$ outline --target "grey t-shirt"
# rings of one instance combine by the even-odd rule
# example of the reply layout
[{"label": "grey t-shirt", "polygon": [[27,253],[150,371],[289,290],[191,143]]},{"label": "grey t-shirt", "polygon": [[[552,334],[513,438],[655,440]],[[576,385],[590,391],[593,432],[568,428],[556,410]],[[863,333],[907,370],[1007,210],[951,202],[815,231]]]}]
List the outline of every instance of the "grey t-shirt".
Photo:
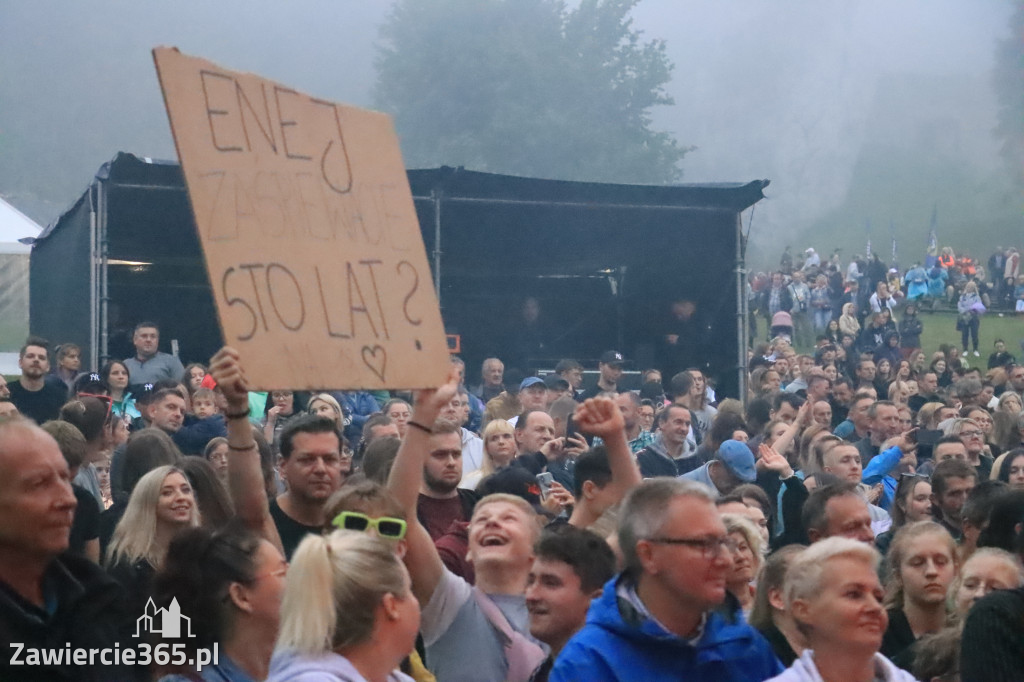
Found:
[{"label": "grey t-shirt", "polygon": [[[498,635],[473,597],[474,588],[463,579],[445,569],[439,584],[422,612],[421,631],[426,649],[426,665],[440,682],[474,682],[506,679],[508,668],[503,645]],[[528,614],[524,595],[487,595],[499,608],[514,629],[534,641],[529,634]]]},{"label": "grey t-shirt", "polygon": [[126,359],[124,363],[129,371],[131,385],[155,383],[163,379],[172,379],[178,381],[182,379],[184,372],[184,367],[178,358],[170,354],[159,352],[154,356],[143,363],[135,357]]}]

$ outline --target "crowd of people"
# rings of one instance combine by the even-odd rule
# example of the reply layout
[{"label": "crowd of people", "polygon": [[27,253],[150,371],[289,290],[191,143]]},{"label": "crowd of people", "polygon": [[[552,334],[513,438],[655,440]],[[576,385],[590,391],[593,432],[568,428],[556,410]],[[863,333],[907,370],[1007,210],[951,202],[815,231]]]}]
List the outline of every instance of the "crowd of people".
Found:
[{"label": "crowd of people", "polygon": [[[988,260],[988,269],[966,253],[958,255],[948,246],[941,249],[930,248],[925,259],[902,270],[895,262],[886,267],[877,254],[853,257],[844,269],[839,249],[825,262],[813,247],[805,250],[802,259],[795,259],[788,246],[783,253],[778,270],[769,274],[759,271],[750,275],[747,289],[752,337],[757,337],[758,318],[763,318],[771,337],[782,332],[802,348],[810,347],[816,335],[827,335],[831,341],[873,350],[888,343],[885,333],[897,334],[896,348],[918,348],[922,328],[916,314],[923,308],[930,310],[956,309],[955,330],[960,332],[962,352],[980,356],[978,334],[982,317],[990,309],[1019,314],[1024,313],[1024,276],[1021,271],[1020,254],[1016,248],[997,247]],[[910,311],[910,322],[897,328],[894,322],[894,312]]]},{"label": "crowd of people", "polygon": [[[455,680],[1020,680],[1024,675],[1024,404],[1024,365],[999,341],[984,372],[953,344],[930,356],[922,350],[913,306],[922,300],[878,283],[863,318],[856,288],[837,316],[829,266],[817,262],[778,272],[759,295],[774,332],[770,340],[751,346],[746,401],[716,396],[711,378],[695,367],[665,378],[656,368],[643,368],[639,391],[623,386],[624,354],[610,349],[599,358],[596,384],[584,386],[583,363],[567,358],[541,377],[486,358],[474,386],[456,355],[444,386],[415,392],[250,391],[237,351],[222,348],[205,367],[159,351],[158,325],[144,321],[134,329],[134,357],[84,369],[80,347],[31,337],[19,353],[20,379],[0,385],[0,635],[14,647],[70,652],[67,658],[41,656],[31,666],[0,659],[0,680],[312,681]],[[140,664],[70,656],[72,651],[145,645],[179,653]],[[189,617],[189,631],[136,633],[140,616],[172,608]],[[803,292],[804,273],[826,282],[827,298]],[[797,306],[808,303],[811,339],[802,339]],[[969,277],[962,288],[942,297],[978,294]],[[201,650],[219,657],[197,668]]]}]

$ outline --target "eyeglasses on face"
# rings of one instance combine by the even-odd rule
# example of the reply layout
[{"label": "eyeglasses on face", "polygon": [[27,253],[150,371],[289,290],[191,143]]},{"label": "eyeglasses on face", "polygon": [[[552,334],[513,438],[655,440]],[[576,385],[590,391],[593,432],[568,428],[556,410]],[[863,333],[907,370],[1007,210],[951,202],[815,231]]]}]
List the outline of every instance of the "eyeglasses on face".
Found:
[{"label": "eyeglasses on face", "polygon": [[405,520],[392,517],[381,517],[373,518],[363,513],[351,511],[343,511],[333,519],[332,524],[335,528],[360,532],[365,532],[368,528],[373,527],[381,537],[397,540],[404,538],[407,530],[407,525]]},{"label": "eyeglasses on face", "polygon": [[695,538],[673,538],[663,537],[647,538],[648,541],[656,544],[681,545],[700,550],[705,559],[711,559],[717,556],[723,548],[730,552],[736,551],[736,542],[727,536],[721,537]]},{"label": "eyeglasses on face", "polygon": [[966,430],[959,433],[960,437],[965,438],[977,438],[983,436],[983,432],[980,430]]}]

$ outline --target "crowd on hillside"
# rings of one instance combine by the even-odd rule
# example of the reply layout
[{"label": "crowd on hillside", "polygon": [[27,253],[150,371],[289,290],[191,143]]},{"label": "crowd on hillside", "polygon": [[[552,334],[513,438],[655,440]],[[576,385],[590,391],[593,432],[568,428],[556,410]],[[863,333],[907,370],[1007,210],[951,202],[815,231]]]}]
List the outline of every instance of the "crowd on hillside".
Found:
[{"label": "crowd on hillside", "polygon": [[[974,263],[943,248],[934,261],[892,273],[875,258],[841,269],[808,249],[801,264],[784,254],[780,271],[751,280],[751,310],[768,324],[749,354],[746,401],[715,395],[714,380],[695,367],[664,378],[658,368],[643,368],[639,391],[621,385],[629,359],[611,349],[598,358],[596,383],[584,385],[584,363],[568,357],[542,376],[489,358],[471,371],[454,355],[446,385],[416,392],[250,391],[237,352],[225,347],[207,364],[188,365],[161,351],[158,325],[143,321],[133,331],[134,356],[83,369],[80,347],[31,337],[19,353],[20,379],[0,384],[0,636],[18,652],[0,661],[2,680],[290,680],[827,680],[1020,680],[1024,674],[1024,404],[1024,364],[1017,363],[1017,339],[1002,340],[981,360],[974,319],[1023,295],[1016,250],[1002,251],[1002,276],[993,281]],[[917,307],[957,305],[963,343],[923,350]],[[190,630],[137,633],[141,619],[170,611],[187,615]],[[170,654],[136,665],[120,654],[145,648]],[[74,658],[71,653],[113,647],[119,658]],[[16,658],[44,650],[67,650],[68,657]],[[202,651],[217,651],[217,659],[197,667]]]},{"label": "crowd on hillside", "polygon": [[[915,314],[923,309],[931,310],[956,309],[956,330],[960,332],[963,351],[979,355],[978,331],[982,317],[989,309],[1019,314],[1024,312],[1024,277],[1021,273],[1020,254],[1016,248],[997,247],[987,261],[987,268],[967,254],[956,255],[951,247],[931,248],[925,259],[901,270],[896,262],[886,266],[877,254],[852,258],[844,269],[838,249],[824,262],[814,248],[809,248],[797,260],[786,246],[778,270],[771,273],[757,272],[750,275],[747,290],[752,337],[757,338],[758,321],[761,317],[770,335],[785,333],[801,348],[810,347],[816,335],[826,334],[835,343],[847,334],[857,343],[876,314],[888,314],[887,322],[893,320],[895,313],[909,307]],[[912,348],[917,344],[921,328],[916,324],[906,332],[911,337],[900,342],[901,347]],[[906,331],[893,329],[903,335]]]}]

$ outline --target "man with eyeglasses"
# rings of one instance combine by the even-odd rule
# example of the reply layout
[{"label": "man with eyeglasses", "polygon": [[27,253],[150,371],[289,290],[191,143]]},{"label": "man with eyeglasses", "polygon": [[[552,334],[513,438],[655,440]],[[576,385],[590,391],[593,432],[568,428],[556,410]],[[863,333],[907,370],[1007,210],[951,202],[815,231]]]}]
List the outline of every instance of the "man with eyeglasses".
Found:
[{"label": "man with eyeglasses", "polygon": [[606,584],[602,595],[593,602],[586,625],[565,645],[551,672],[550,680],[652,680],[656,679],[765,680],[783,671],[768,642],[744,621],[737,601],[725,589],[726,576],[732,565],[729,537],[717,511],[710,490],[698,483],[669,478],[659,478],[644,482],[627,496],[620,513],[618,538],[625,570]]}]

